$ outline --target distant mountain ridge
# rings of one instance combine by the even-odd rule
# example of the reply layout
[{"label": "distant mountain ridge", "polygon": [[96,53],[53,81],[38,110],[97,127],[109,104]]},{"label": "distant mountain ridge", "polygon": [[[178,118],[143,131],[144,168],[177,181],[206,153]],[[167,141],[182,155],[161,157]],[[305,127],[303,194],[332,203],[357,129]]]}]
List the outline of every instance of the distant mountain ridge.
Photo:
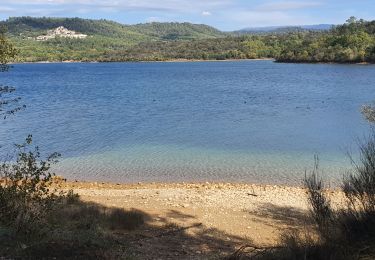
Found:
[{"label": "distant mountain ridge", "polygon": [[99,20],[78,18],[57,18],[43,17],[39,18],[33,17],[12,17],[4,21],[1,21],[0,24],[5,25],[8,29],[9,33],[14,36],[19,36],[21,35],[34,37],[38,34],[44,33],[62,26],[70,30],[89,35],[98,35],[106,37],[110,37],[132,39],[136,41],[140,39],[149,40],[184,40],[201,39],[216,38],[236,34],[280,33],[298,31],[303,31],[307,30],[314,31],[322,31],[331,29],[335,25],[329,24],[285,26],[251,27],[231,32],[224,32],[208,25],[200,24],[169,22],[162,23],[158,22],[128,25],[104,19]]},{"label": "distant mountain ridge", "polygon": [[276,33],[280,32],[301,31],[323,31],[332,29],[335,25],[331,24],[318,24],[316,25],[305,25],[285,26],[278,26],[258,27],[250,27],[242,29],[236,32],[245,33]]}]

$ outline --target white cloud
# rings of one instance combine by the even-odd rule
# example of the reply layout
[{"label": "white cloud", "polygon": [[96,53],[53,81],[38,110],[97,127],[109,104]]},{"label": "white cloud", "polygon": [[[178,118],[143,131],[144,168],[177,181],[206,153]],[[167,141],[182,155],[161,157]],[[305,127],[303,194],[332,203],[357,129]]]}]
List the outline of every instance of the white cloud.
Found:
[{"label": "white cloud", "polygon": [[72,5],[79,5],[94,8],[92,9],[101,8],[116,8],[119,10],[127,10],[150,11],[184,11],[184,12],[209,9],[222,7],[230,4],[234,1],[228,0],[208,0],[204,1],[192,0],[166,0],[162,1],[148,0],[2,0],[3,4],[15,5],[16,4],[39,5],[53,5],[57,6]]},{"label": "white cloud", "polygon": [[15,8],[11,8],[6,6],[0,6],[0,12],[12,12],[16,10]]},{"label": "white cloud", "polygon": [[[206,16],[210,15],[208,11],[202,12],[204,10],[220,10],[233,4],[233,0],[144,0],[0,0],[0,18],[4,19],[13,16],[81,16],[90,17],[90,14],[95,14],[96,17],[100,16],[111,19],[107,13],[123,13],[126,20],[126,12],[137,12],[142,13],[138,21],[133,19],[132,23],[141,22],[147,20],[168,21],[172,19],[182,21],[191,21],[190,17],[199,14]],[[161,20],[160,17],[166,17]]]},{"label": "white cloud", "polygon": [[271,11],[267,12],[261,11],[235,11],[233,12],[228,12],[224,14],[229,21],[229,19],[237,24],[241,24],[243,28],[244,27],[251,27],[274,26],[286,26],[293,25],[310,24],[315,22],[305,15],[292,15],[282,11]]},{"label": "white cloud", "polygon": [[256,7],[256,10],[261,11],[269,12],[280,11],[287,11],[301,9],[310,8],[320,6],[323,4],[319,2],[304,2],[288,1],[284,1],[282,2],[272,2],[263,4]]},{"label": "white cloud", "polygon": [[330,1],[340,1],[338,0],[0,0],[0,18],[4,19],[10,16],[21,16],[25,15],[36,16],[75,16],[113,19],[125,23],[138,23],[146,21],[148,22],[185,21],[205,23],[218,27],[224,30],[233,30],[249,26],[289,25],[300,24],[307,24],[321,22],[321,16],[316,14],[315,9],[312,14],[308,11],[323,6],[330,6]]},{"label": "white cloud", "polygon": [[166,22],[167,20],[165,18],[153,16],[152,17],[148,17],[145,22],[147,23],[160,22]]}]

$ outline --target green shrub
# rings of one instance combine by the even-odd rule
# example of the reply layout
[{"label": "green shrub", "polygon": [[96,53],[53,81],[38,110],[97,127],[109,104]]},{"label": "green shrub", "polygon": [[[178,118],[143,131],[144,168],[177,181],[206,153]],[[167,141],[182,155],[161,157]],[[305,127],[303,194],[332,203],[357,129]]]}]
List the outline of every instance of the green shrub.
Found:
[{"label": "green shrub", "polygon": [[375,259],[375,131],[359,147],[360,154],[358,162],[351,158],[352,162],[354,166],[352,171],[346,174],[341,187],[344,194],[346,203],[343,208],[336,210],[333,208],[330,200],[327,195],[323,179],[319,176],[318,159],[316,156],[315,166],[311,174],[306,176],[304,182],[308,195],[308,200],[310,207],[311,218],[315,221],[315,231],[308,227],[295,233],[283,233],[280,246],[267,248],[259,248],[251,246],[247,246],[242,248],[232,255],[229,259],[268,259],[286,260],[297,259],[313,260],[317,259],[321,260],[370,259]]},{"label": "green shrub", "polygon": [[[309,200],[312,216],[316,223],[318,237],[306,244],[302,244],[301,239],[295,236],[284,243],[285,248],[289,249],[289,253],[293,252],[290,259],[302,259],[295,256],[299,252],[304,251],[303,259],[308,259],[356,259],[366,257],[373,260],[375,257],[375,131],[359,147],[360,154],[358,162],[351,158],[354,167],[352,171],[346,174],[342,184],[342,190],[345,195],[346,206],[338,210],[333,210],[330,202],[325,193],[324,184],[321,178],[318,177],[318,171],[317,162],[315,168],[311,175],[305,178],[305,185],[308,191]],[[292,244],[291,241],[297,241]]]},{"label": "green shrub", "polygon": [[313,171],[310,176],[306,176],[304,182],[305,186],[308,191],[308,197],[309,203],[311,207],[311,213],[312,217],[316,223],[319,230],[319,232],[323,239],[330,240],[332,235],[334,231],[331,230],[332,224],[335,220],[334,217],[335,217],[329,200],[324,193],[324,183],[321,177],[319,177],[319,168],[318,170],[319,161],[317,157],[315,159],[315,165]]},{"label": "green shrub", "polygon": [[366,105],[362,107],[362,113],[366,119],[370,122],[375,123],[375,109],[374,107],[369,105]]},{"label": "green shrub", "polygon": [[32,137],[29,135],[24,144],[20,145],[16,145],[17,151],[16,161],[3,163],[0,167],[0,177],[2,181],[0,188],[0,223],[4,226],[11,228],[16,234],[28,236],[42,232],[46,226],[46,217],[51,210],[65,197],[65,193],[58,191],[56,183],[53,183],[54,174],[50,172],[51,165],[55,163],[60,155],[56,153],[49,156],[45,161],[40,159],[41,156],[38,147],[31,149]]}]

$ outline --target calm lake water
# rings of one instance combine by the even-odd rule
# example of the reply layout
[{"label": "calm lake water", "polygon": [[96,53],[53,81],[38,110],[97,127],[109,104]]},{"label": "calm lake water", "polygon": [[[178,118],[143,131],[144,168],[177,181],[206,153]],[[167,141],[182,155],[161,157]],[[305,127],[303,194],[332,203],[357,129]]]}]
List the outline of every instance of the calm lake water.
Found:
[{"label": "calm lake water", "polygon": [[64,157],[55,169],[57,173],[71,179],[125,182],[153,181],[236,181],[299,184],[306,169],[310,170],[314,162],[314,153],[319,155],[322,169],[327,179],[337,179],[349,166],[345,153],[355,149],[356,140],[368,133],[369,127],[360,114],[360,106],[375,99],[375,66],[343,65],[278,64],[271,61],[241,61],[237,62],[155,63],[65,64],[16,64],[11,71],[0,75],[1,83],[15,86],[27,109],[0,123],[0,139],[4,149],[11,143],[20,143],[29,133],[33,134],[35,143],[45,152],[58,151]]}]

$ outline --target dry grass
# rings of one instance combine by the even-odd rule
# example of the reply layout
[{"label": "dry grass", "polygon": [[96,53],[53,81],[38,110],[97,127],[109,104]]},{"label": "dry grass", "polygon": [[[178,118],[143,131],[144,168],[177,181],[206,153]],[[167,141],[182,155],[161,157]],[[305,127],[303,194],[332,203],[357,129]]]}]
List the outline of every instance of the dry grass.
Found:
[{"label": "dry grass", "polygon": [[33,236],[26,239],[22,236],[18,236],[10,230],[5,231],[5,235],[0,237],[0,255],[13,258],[55,258],[59,259],[78,258],[86,259],[90,258],[97,259],[117,259],[120,253],[123,257],[123,253],[129,250],[116,242],[116,233],[137,229],[144,223],[144,217],[142,213],[115,208],[109,208],[95,204],[82,202],[76,195],[70,198],[66,198],[62,204],[57,207],[46,216],[45,222],[47,226],[43,236]]},{"label": "dry grass", "polygon": [[109,208],[93,203],[85,203],[78,200],[76,202],[68,204],[64,207],[54,212],[52,217],[55,222],[64,223],[67,225],[74,225],[80,229],[99,229],[97,228],[112,230],[134,230],[144,224],[144,217],[142,213],[135,211],[128,211],[118,208]]},{"label": "dry grass", "polygon": [[328,197],[326,196],[324,182],[320,176],[318,166],[318,158],[316,158],[315,166],[311,174],[305,177],[305,186],[308,191],[308,200],[311,210],[310,218],[315,221],[315,230],[309,229],[299,230],[299,232],[283,234],[279,247],[273,248],[257,248],[252,246],[244,247],[235,253],[231,259],[275,259],[296,260],[300,259],[309,260],[328,260],[375,259],[375,132],[364,143],[360,144],[359,149],[360,153],[359,162],[352,161],[354,166],[352,171],[347,174],[343,180],[342,189],[344,193],[347,204],[343,209],[334,210]]}]

